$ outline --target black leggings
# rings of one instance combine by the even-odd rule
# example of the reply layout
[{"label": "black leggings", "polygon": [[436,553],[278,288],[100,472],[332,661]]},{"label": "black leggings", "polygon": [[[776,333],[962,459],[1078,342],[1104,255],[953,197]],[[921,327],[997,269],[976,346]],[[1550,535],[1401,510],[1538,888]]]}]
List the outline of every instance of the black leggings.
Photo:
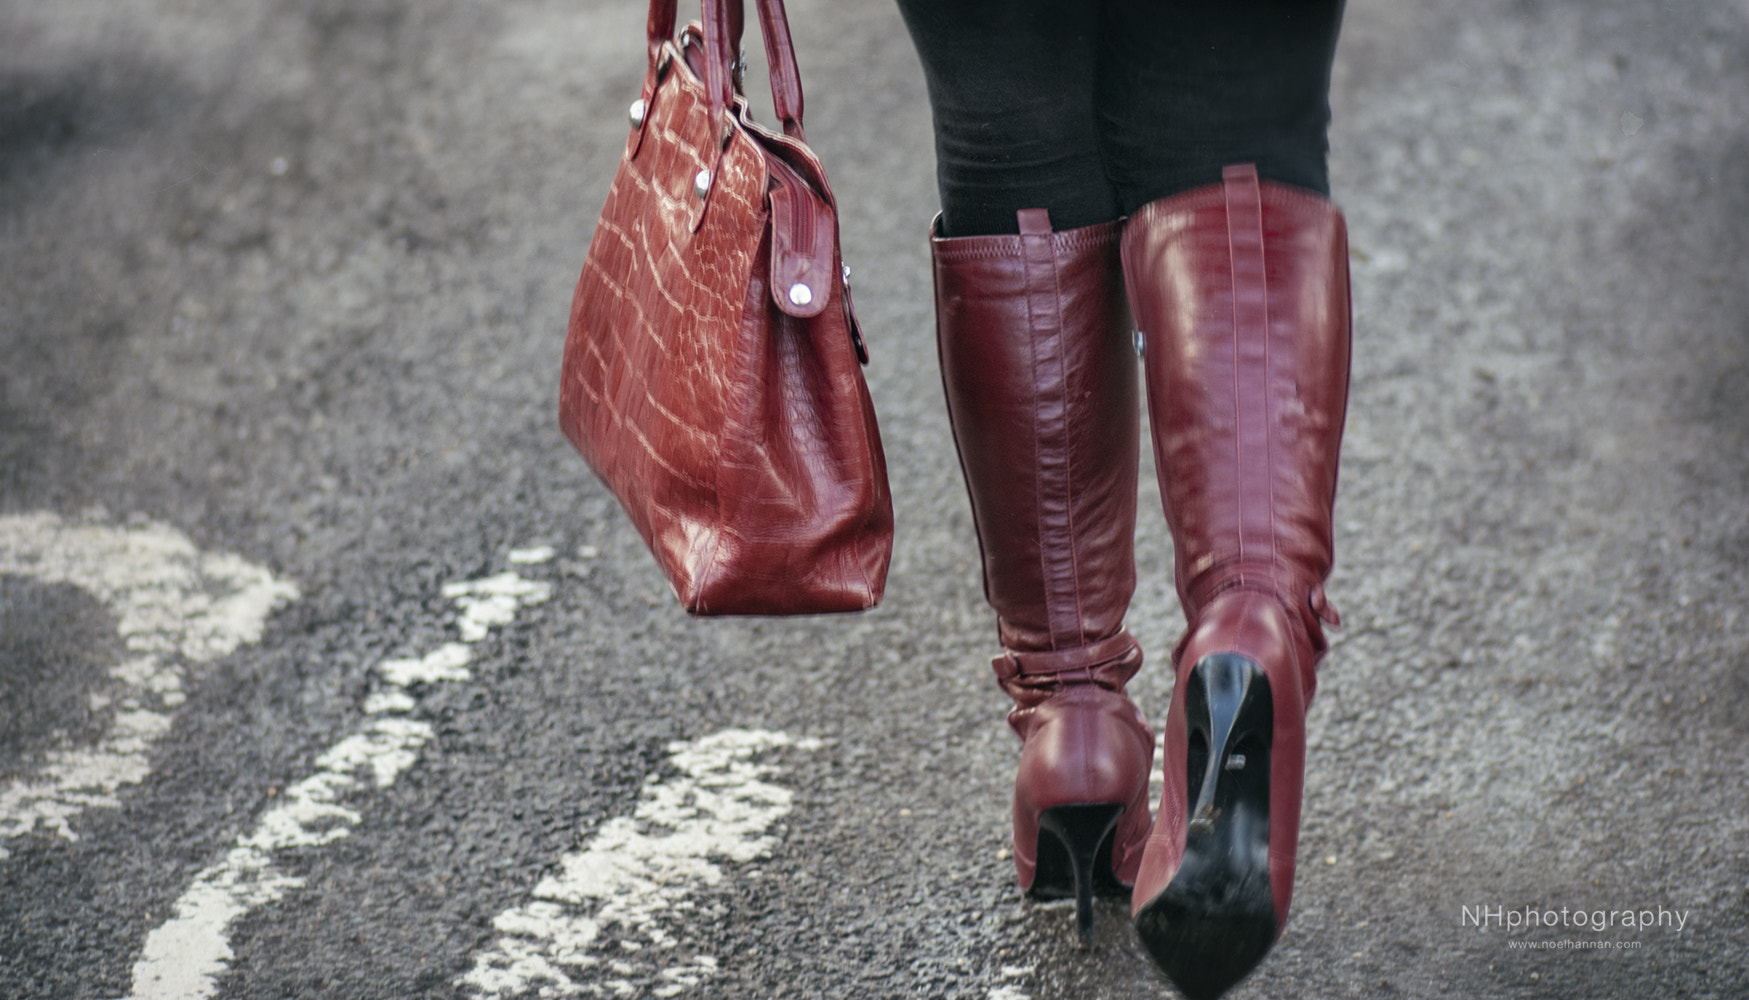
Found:
[{"label": "black leggings", "polygon": [[1156,199],[1218,181],[1223,164],[1254,162],[1261,177],[1328,195],[1327,138],[1330,70],[1341,23],[1341,0],[897,0],[922,61],[934,117],[944,236],[1015,233],[1018,209],[1047,207],[1055,229],[1072,228],[1117,219]]}]

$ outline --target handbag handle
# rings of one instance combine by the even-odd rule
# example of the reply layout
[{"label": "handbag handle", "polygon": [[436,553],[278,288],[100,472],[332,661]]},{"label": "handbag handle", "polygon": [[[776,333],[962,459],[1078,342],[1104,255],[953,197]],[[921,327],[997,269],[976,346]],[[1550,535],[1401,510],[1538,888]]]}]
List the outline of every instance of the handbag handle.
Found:
[{"label": "handbag handle", "polygon": [[782,0],[756,0],[764,47],[766,51],[775,112],[786,134],[800,141],[805,141],[802,129],[803,98],[798,65]]},{"label": "handbag handle", "polygon": [[[786,135],[802,140],[803,97],[794,49],[782,0],[755,0],[767,57],[774,110]],[[744,19],[742,0],[702,0],[706,86],[714,116],[726,111],[733,98],[733,81],[729,66],[738,50]],[[650,71],[646,84],[645,100],[650,98],[662,47],[674,34],[677,18],[677,0],[651,0],[647,25]]]}]

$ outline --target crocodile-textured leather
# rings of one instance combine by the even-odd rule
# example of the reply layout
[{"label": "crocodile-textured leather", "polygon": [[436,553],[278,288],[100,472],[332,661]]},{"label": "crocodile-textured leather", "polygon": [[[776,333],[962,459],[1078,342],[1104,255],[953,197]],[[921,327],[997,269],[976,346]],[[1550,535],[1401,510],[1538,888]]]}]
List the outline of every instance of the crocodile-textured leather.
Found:
[{"label": "crocodile-textured leather", "polygon": [[1135,585],[1134,542],[1139,454],[1137,373],[1118,254],[1118,222],[1054,233],[1044,209],[1019,212],[1019,234],[933,240],[939,350],[948,405],[982,552],[986,597],[997,613],[1000,640],[1007,653],[993,662],[999,683],[1016,703],[1008,722],[1024,741],[1014,796],[1014,858],[1021,886],[1034,883],[1039,813],[1056,805],[1122,804],[1112,855],[1113,872],[1125,885],[1133,881],[1149,823],[1147,792],[1153,733],[1123,688],[1142,663],[1141,649],[1121,626]]},{"label": "crocodile-textured leather", "polygon": [[[674,0],[652,0],[645,109],[613,181],[574,295],[562,367],[559,420],[566,435],[621,502],[688,611],[697,614],[797,614],[865,609],[881,598],[892,542],[891,502],[873,408],[861,373],[841,259],[834,202],[818,160],[798,137],[774,133],[751,121],[744,101],[728,90],[728,27],[723,0],[706,0],[704,26],[691,25],[680,44],[665,38],[674,23]],[[785,50],[782,82],[795,87],[789,105],[799,116],[800,96],[792,54]],[[761,0],[761,16],[783,16],[780,2]]]},{"label": "crocodile-textured leather", "polygon": [[1313,695],[1316,665],[1327,647],[1321,626],[1337,622],[1322,590],[1333,561],[1332,516],[1350,363],[1350,310],[1345,223],[1327,200],[1305,191],[1260,181],[1251,165],[1227,167],[1223,182],[1146,205],[1127,223],[1122,254],[1132,308],[1145,334],[1145,368],[1158,474],[1176,551],[1176,578],[1190,629],[1175,651],[1177,685],[1165,729],[1165,788],[1132,900],[1137,911],[1168,886],[1179,867],[1187,841],[1185,680],[1196,663],[1211,653],[1236,652],[1258,663],[1268,679],[1273,707],[1269,811],[1269,874],[1278,930],[1286,924],[1294,876],[1303,771],[1305,711]]}]

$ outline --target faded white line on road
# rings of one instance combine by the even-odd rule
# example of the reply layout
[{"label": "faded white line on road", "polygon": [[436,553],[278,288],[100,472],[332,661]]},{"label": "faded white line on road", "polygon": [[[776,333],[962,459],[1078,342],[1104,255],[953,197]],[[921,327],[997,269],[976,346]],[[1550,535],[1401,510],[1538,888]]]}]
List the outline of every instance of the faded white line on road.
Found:
[{"label": "faded white line on road", "polygon": [[121,689],[92,693],[94,711],[117,706],[110,732],[94,747],[51,749],[39,771],[0,788],[0,842],[44,827],[69,840],[78,839],[70,821],[89,807],[118,807],[117,790],[141,781],[150,771],[149,749],[170,727],[169,712],[184,702],[183,681],[187,665],[212,661],[259,639],[266,618],[281,604],[297,599],[298,588],[231,554],[200,552],[186,536],[167,526],[143,520],[125,528],[101,523],[66,523],[50,512],[0,517],[0,574],[23,576],[47,584],[70,584],[90,592],[114,614],[129,657],[107,671]]},{"label": "faded white line on road", "polygon": [[382,661],[377,667],[378,676],[390,686],[392,692],[405,697],[401,689],[416,683],[434,683],[442,681],[465,681],[471,679],[471,673],[465,665],[471,660],[471,648],[459,643],[448,643],[423,657]]},{"label": "faded white line on road", "polygon": [[200,872],[175,904],[173,918],[150,934],[132,972],[134,1000],[201,1000],[213,994],[233,955],[229,945],[229,926],[241,915],[281,899],[287,891],[301,887],[304,880],[283,874],[272,864],[275,852],[319,847],[349,835],[362,816],[343,802],[360,787],[359,775],[368,775],[375,788],[387,788],[417,760],[418,750],[434,736],[431,724],[409,716],[417,709],[419,692],[439,683],[468,681],[471,644],[486,637],[492,627],[513,621],[518,608],[548,600],[552,585],[506,573],[488,578],[446,585],[442,592],[463,608],[457,626],[464,643],[447,643],[421,657],[384,660],[374,668],[382,687],[368,697],[364,708],[373,718],[364,731],[344,737],[316,760],[317,772],[286,788],[282,802],[266,812],[221,860]]},{"label": "faded white line on road", "polygon": [[[464,610],[457,624],[463,642],[475,642],[485,637],[491,626],[507,624],[513,620],[517,608],[538,591],[542,601],[550,591],[550,584],[527,582],[512,572],[478,580],[447,584],[442,589],[443,596],[452,599]],[[550,560],[550,550],[543,550]],[[525,554],[530,550],[516,550]]]},{"label": "faded white line on road", "polygon": [[[990,989],[985,1000],[1030,1000],[1030,995],[1011,982]],[[1024,980],[1030,978],[1036,971],[1036,966],[1024,966],[1010,965],[1001,967],[1000,972],[1001,978],[1005,980]]]},{"label": "faded white line on road", "polygon": [[[493,922],[502,935],[493,948],[477,956],[474,967],[458,984],[473,987],[488,997],[599,995],[672,997],[712,976],[718,965],[714,956],[689,952],[676,934],[695,890],[720,883],[724,873],[715,860],[748,862],[767,856],[775,843],[766,831],[792,808],[792,792],[765,779],[777,769],[752,759],[762,751],[783,746],[815,749],[818,740],[795,740],[780,732],[731,729],[695,741],[670,744],[671,762],[683,773],[665,782],[652,776],[633,816],[609,819],[584,849],[560,859],[561,873],[544,879],[534,889],[535,902],[503,912]],[[580,983],[572,977],[597,966],[599,982]]]}]

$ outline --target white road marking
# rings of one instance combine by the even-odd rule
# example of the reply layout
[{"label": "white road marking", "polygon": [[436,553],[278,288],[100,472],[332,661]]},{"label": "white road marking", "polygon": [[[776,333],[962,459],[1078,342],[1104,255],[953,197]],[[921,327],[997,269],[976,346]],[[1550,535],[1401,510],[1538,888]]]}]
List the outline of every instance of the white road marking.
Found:
[{"label": "white road marking", "polygon": [[[229,927],[240,915],[274,902],[304,883],[275,869],[272,856],[279,851],[319,847],[349,835],[362,816],[343,802],[360,787],[360,775],[367,775],[376,788],[387,788],[416,761],[419,749],[435,735],[430,724],[413,717],[422,687],[470,680],[471,644],[485,638],[492,627],[510,623],[520,608],[548,600],[552,585],[506,573],[485,579],[446,585],[442,592],[463,608],[457,624],[463,643],[446,643],[424,656],[381,661],[374,670],[383,687],[366,698],[365,711],[373,717],[365,729],[341,740],[316,759],[318,771],[287,788],[282,802],[266,812],[223,858],[200,872],[174,906],[174,917],[151,933],[133,970],[133,1000],[200,1000],[212,996],[233,955],[229,946]],[[525,557],[524,564],[545,560]]]},{"label": "white road marking", "polygon": [[435,683],[441,681],[465,681],[471,679],[471,672],[465,667],[471,658],[471,648],[459,643],[448,643],[421,658],[385,660],[376,667],[379,677],[392,687],[381,694],[392,694],[401,698],[407,697],[401,689],[416,683]]},{"label": "white road marking", "polygon": [[[511,571],[493,577],[444,585],[442,595],[456,601],[463,611],[458,627],[463,642],[475,642],[485,637],[490,627],[510,623],[520,603],[526,603],[529,595],[539,592],[543,601],[551,585],[524,580]],[[549,549],[544,557],[551,559]]]},{"label": "white road marking", "polygon": [[[986,1000],[1030,1000],[1030,996],[1011,982],[988,989]],[[1005,980],[1024,980],[1029,978],[1036,972],[1036,966],[1005,965],[1000,968],[1000,977]]]},{"label": "white road marking", "polygon": [[280,605],[298,598],[298,588],[231,554],[200,552],[186,536],[167,526],[143,520],[126,528],[102,523],[66,523],[50,512],[0,517],[0,574],[23,576],[48,584],[71,584],[90,592],[114,614],[129,657],[107,671],[121,690],[92,693],[94,710],[120,702],[109,733],[94,747],[52,749],[40,771],[0,788],[0,842],[44,827],[69,840],[78,839],[70,821],[89,807],[118,807],[117,791],[142,780],[150,771],[150,746],[170,728],[170,711],[184,702],[182,683],[188,666],[221,658],[245,643],[258,641],[266,619]]},{"label": "white road marking", "polygon": [[[668,748],[681,775],[662,782],[652,775],[634,815],[607,820],[584,849],[562,857],[560,874],[543,879],[534,890],[535,901],[503,912],[493,922],[502,935],[493,948],[477,956],[473,970],[458,982],[496,1000],[532,993],[542,997],[596,995],[672,997],[701,983],[717,971],[715,956],[687,952],[677,934],[694,890],[719,884],[725,875],[715,860],[749,862],[769,855],[775,841],[765,832],[792,808],[792,792],[765,780],[776,768],[753,761],[760,751],[785,746],[816,749],[819,740],[795,740],[780,732],[732,729]],[[608,973],[601,983],[578,983],[572,975],[600,965]]]}]

